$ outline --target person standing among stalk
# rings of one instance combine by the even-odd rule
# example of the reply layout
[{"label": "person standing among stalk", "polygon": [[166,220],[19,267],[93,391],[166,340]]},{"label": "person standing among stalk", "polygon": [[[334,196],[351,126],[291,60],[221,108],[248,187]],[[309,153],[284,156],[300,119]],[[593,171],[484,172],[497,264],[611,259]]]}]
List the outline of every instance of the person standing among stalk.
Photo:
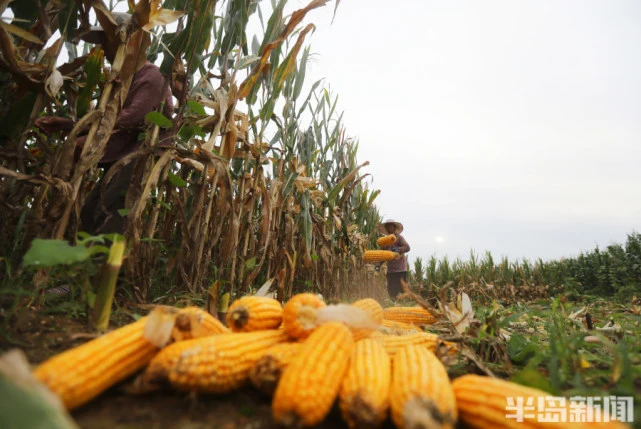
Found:
[{"label": "person standing among stalk", "polygon": [[[139,148],[143,140],[139,136],[145,127],[145,116],[159,107],[163,102],[163,114],[169,118],[173,113],[173,105],[171,89],[165,84],[165,80],[158,67],[147,60],[134,75],[125,100],[117,118],[115,126],[98,166],[104,169],[104,177],[111,167],[126,155]],[[135,162],[130,162],[116,171],[110,182],[105,187],[101,178],[86,199],[80,214],[82,229],[92,235],[115,233],[123,234],[126,228],[126,214],[122,213],[125,208],[125,197],[134,173]],[[56,132],[69,132],[76,124],[71,118],[52,116],[43,116],[34,120],[34,125],[47,135]],[[80,38],[86,42],[100,45],[108,62],[113,64],[117,50],[101,27],[93,27]],[[132,15],[113,11],[112,15],[119,26],[129,25]],[[80,156],[87,135],[82,135],[76,139],[76,159]],[[163,132],[158,147],[166,146],[165,140],[169,140],[170,136]]]},{"label": "person standing among stalk", "polygon": [[[404,253],[410,252],[410,246],[404,237],[400,234],[403,230],[403,224],[392,219],[390,219],[378,225],[378,229],[380,233],[385,235],[394,234],[396,237],[396,242],[389,246],[384,247],[383,249],[393,251],[399,254],[397,258],[387,262],[387,272],[386,276],[388,293],[391,299],[395,300],[399,294],[403,292],[401,284],[401,279],[406,282],[407,278],[408,264]],[[379,271],[381,263],[376,266],[377,271]]]}]

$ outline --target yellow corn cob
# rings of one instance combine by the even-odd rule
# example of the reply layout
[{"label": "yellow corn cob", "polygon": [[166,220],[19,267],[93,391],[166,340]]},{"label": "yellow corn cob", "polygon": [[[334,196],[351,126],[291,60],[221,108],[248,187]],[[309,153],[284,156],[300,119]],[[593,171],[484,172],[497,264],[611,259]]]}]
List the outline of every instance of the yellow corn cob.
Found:
[{"label": "yellow corn cob", "polygon": [[[402,348],[408,345],[418,345],[425,346],[429,351],[434,351],[442,341],[439,339],[438,335],[425,332],[419,332],[421,333],[416,333],[399,336],[395,335],[384,335],[375,337],[376,340],[381,342],[386,351],[392,356],[393,356]],[[451,348],[451,353],[455,353],[457,350],[455,343],[446,342],[442,342]]]},{"label": "yellow corn cob", "polygon": [[384,309],[384,319],[392,321],[411,323],[417,325],[428,325],[437,322],[438,320],[431,312],[421,307],[389,307]]},{"label": "yellow corn cob", "polygon": [[424,347],[412,345],[401,348],[393,359],[393,367],[390,397],[392,419],[398,429],[422,429],[453,428],[457,418],[456,399],[446,369],[437,357]]},{"label": "yellow corn cob", "polygon": [[172,338],[175,342],[190,339],[197,338],[226,333],[230,333],[230,330],[226,327],[216,318],[206,311],[197,307],[187,307],[177,311],[174,327],[172,331]]},{"label": "yellow corn cob", "polygon": [[387,334],[384,334],[379,331],[376,331],[371,334],[369,334],[371,335],[367,338],[374,339],[380,342]]},{"label": "yellow corn cob", "polygon": [[[358,300],[351,304],[351,305],[364,311],[368,314],[376,325],[380,325],[383,319],[383,309],[377,301],[371,298],[364,299]],[[361,339],[370,337],[374,330],[375,329],[361,328],[351,328],[354,339],[355,342]]]},{"label": "yellow corn cob", "polygon": [[303,347],[303,343],[297,342],[287,342],[278,344],[267,349],[264,355],[258,359],[250,371],[249,379],[256,388],[269,395],[273,394],[284,368],[299,354]]},{"label": "yellow corn cob", "polygon": [[317,328],[316,319],[316,310],[326,306],[323,300],[311,293],[302,293],[293,296],[285,305],[283,309],[283,322],[286,333],[291,337],[297,339],[303,339],[308,337],[313,330]]},{"label": "yellow corn cob", "polygon": [[169,343],[181,341],[194,338],[197,338],[224,333],[232,332],[213,316],[206,311],[196,307],[188,307],[181,309],[168,306],[156,306],[147,318],[145,326],[144,337],[161,348]]},{"label": "yellow corn cob", "polygon": [[374,429],[380,427],[385,419],[389,405],[389,393],[391,378],[391,359],[381,344],[373,339],[365,339],[355,343],[354,349],[348,370],[343,382],[339,396],[339,404],[343,417],[348,424],[350,428]]},{"label": "yellow corn cob", "polygon": [[84,344],[61,353],[49,359],[37,367],[34,371],[34,375],[52,391],[59,396],[67,409],[73,409],[91,400],[113,385],[131,375],[146,365],[157,352],[158,348],[143,336],[146,321],[146,317],[135,322],[110,332]]},{"label": "yellow corn cob", "polygon": [[375,331],[369,329],[361,328],[350,328],[353,338],[354,341],[359,341],[365,339],[371,338],[371,336]]},{"label": "yellow corn cob", "polygon": [[282,323],[282,315],[283,309],[281,304],[275,299],[266,297],[246,296],[235,301],[229,308],[226,319],[228,325],[233,332],[247,332],[270,329],[276,329]]},{"label": "yellow corn cob", "polygon": [[[157,371],[155,377],[164,375],[171,385],[178,390],[211,393],[225,393],[242,386],[248,381],[249,371],[258,359],[264,354],[266,349],[287,339],[286,335],[282,331],[274,330],[265,330],[256,332],[224,334],[177,343],[166,348],[168,356],[159,356],[160,365],[169,365],[159,371],[156,365],[150,365],[149,371]],[[174,347],[178,347],[178,352],[168,350]]]},{"label": "yellow corn cob", "polygon": [[385,333],[393,335],[403,335],[413,333],[423,332],[419,327],[413,324],[388,320],[384,319],[381,324],[379,331]]},{"label": "yellow corn cob", "polygon": [[391,234],[384,236],[377,239],[377,242],[376,242],[379,247],[384,248],[392,245],[396,243],[397,239],[397,238],[394,234]]},{"label": "yellow corn cob", "polygon": [[[201,343],[205,338],[197,338],[182,341],[171,344],[164,348],[154,356],[147,367],[134,381],[133,385],[128,388],[128,393],[133,394],[138,394],[152,392],[168,384],[168,378],[169,370],[176,366],[182,355],[196,352],[202,349]],[[230,334],[220,334],[223,335],[232,335]]]},{"label": "yellow corn cob", "polygon": [[380,324],[383,322],[383,309],[379,303],[374,299],[370,298],[366,298],[355,301],[352,306],[359,308],[369,313],[375,323]]},{"label": "yellow corn cob", "polygon": [[[547,428],[551,429],[572,428],[588,428],[595,427],[613,429],[629,427],[620,421],[610,422],[569,423],[572,409],[582,409],[584,418],[587,411],[584,404],[566,401],[566,418],[564,422],[557,412],[553,413],[562,421],[556,422],[547,422],[537,421],[536,417],[539,398],[550,397],[550,394],[541,390],[528,387],[504,380],[484,376],[472,375],[465,375],[454,380],[452,384],[461,421],[468,427],[474,429],[526,429]],[[513,415],[517,412],[508,408],[508,398],[514,398],[514,407],[518,397],[525,404],[530,401],[534,408],[533,412],[525,410],[525,414],[534,414],[535,418],[525,418],[519,423],[515,417],[509,418],[505,415]],[[556,401],[555,410],[559,407],[558,401]],[[537,411],[544,414],[544,409]]]},{"label": "yellow corn cob", "polygon": [[398,253],[390,251],[384,250],[368,250],[364,252],[363,261],[366,263],[382,262],[394,260],[398,255]]},{"label": "yellow corn cob", "polygon": [[344,324],[337,322],[329,322],[318,327],[304,343],[304,347],[299,354],[284,370],[273,397],[272,408],[273,416],[276,423],[290,427],[313,426],[321,422],[329,412],[338,393],[345,373],[348,367],[354,344],[352,336],[349,330]]}]

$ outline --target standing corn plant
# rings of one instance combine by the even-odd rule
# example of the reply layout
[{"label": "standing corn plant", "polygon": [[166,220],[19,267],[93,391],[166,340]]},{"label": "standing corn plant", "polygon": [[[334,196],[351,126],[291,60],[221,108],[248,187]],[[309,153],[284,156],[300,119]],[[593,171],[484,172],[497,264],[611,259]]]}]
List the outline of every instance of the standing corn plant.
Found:
[{"label": "standing corn plant", "polygon": [[[306,288],[333,298],[358,293],[362,275],[360,255],[372,237],[380,217],[374,203],[379,191],[370,191],[356,159],[358,143],[347,136],[335,99],[316,81],[303,93],[310,48],[304,44],[315,26],[303,23],[309,11],[326,5],[328,0],[313,0],[305,7],[286,15],[287,0],[273,2],[269,11],[258,2],[243,0],[138,1],[116,2],[114,6],[126,7],[133,16],[131,26],[117,26],[110,9],[98,0],[38,2],[31,0],[9,4],[19,28],[0,26],[2,70],[9,83],[1,91],[16,102],[0,111],[4,124],[16,117],[32,119],[44,111],[78,117],[78,126],[63,139],[58,136],[46,138],[29,127],[29,120],[15,122],[2,136],[1,203],[10,210],[2,211],[3,254],[15,258],[34,237],[73,239],[80,228],[78,210],[99,173],[98,166],[134,72],[147,59],[162,61],[161,68],[177,102],[174,118],[150,115],[140,148],[121,159],[105,176],[106,181],[129,162],[136,166],[126,199],[128,256],[123,263],[137,300],[146,301],[151,290],[155,295],[182,293],[201,294],[214,280],[221,280],[215,291],[243,294],[269,279],[285,296]],[[119,48],[111,69],[104,71],[98,49],[59,65],[57,59],[64,45],[73,54],[77,34],[87,30],[94,15]],[[74,160],[75,140],[82,129],[90,130],[79,158]],[[56,28],[62,36],[41,55],[37,53]],[[249,19],[259,19],[263,33],[250,38]],[[158,145],[161,132],[172,136],[172,145]],[[52,81],[63,83],[52,93]]]}]

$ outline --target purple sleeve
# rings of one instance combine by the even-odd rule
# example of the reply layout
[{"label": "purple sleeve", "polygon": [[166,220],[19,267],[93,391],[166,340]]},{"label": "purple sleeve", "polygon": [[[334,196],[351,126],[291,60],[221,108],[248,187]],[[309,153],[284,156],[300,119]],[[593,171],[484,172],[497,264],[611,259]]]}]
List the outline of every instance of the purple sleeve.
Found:
[{"label": "purple sleeve", "polygon": [[410,246],[403,236],[399,234],[397,238],[398,238],[397,243],[396,243],[400,253],[404,254],[410,251]]},{"label": "purple sleeve", "polygon": [[161,73],[157,70],[149,69],[141,69],[132,83],[123,108],[118,116],[116,126],[121,129],[132,129],[139,128],[144,122],[145,116],[156,108],[161,100],[159,95],[164,91],[165,81]]}]

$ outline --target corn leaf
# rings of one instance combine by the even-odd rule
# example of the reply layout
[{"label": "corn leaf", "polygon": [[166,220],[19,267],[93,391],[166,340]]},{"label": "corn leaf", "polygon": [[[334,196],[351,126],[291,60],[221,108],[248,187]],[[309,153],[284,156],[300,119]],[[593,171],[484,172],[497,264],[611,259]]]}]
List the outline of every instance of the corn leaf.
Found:
[{"label": "corn leaf", "polygon": [[0,21],[0,25],[4,30],[30,42],[42,45],[43,43],[38,37],[31,33],[19,27],[12,24],[7,23],[1,20]]},{"label": "corn leaf", "polygon": [[148,31],[158,25],[167,25],[173,23],[181,17],[185,15],[185,11],[181,11],[161,8],[161,0],[141,0],[136,6],[134,10],[134,16],[137,17],[139,25],[141,25],[144,30]]},{"label": "corn leaf", "polygon": [[283,63],[278,67],[275,74],[276,76],[274,85],[275,93],[278,94],[282,86],[285,79],[290,75],[296,64],[296,57],[304,41],[307,34],[315,28],[313,24],[308,24],[300,34],[294,46]]},{"label": "corn leaf", "polygon": [[160,112],[152,111],[145,116],[145,120],[146,120],[160,127],[167,128],[172,126],[172,124],[171,120],[166,117],[161,113]]},{"label": "corn leaf", "polygon": [[[39,13],[39,4],[38,0],[28,0],[8,1],[6,0],[2,2],[2,6],[6,7],[8,2],[9,7],[12,11],[14,16],[13,22],[17,26],[21,27],[26,30],[38,19]],[[1,14],[5,13],[3,9],[0,13]]]},{"label": "corn leaf", "polygon": [[104,53],[102,49],[98,48],[93,48],[83,66],[83,72],[86,79],[84,83],[79,89],[76,104],[76,109],[78,117],[84,116],[87,112],[95,90],[98,83],[102,75],[102,67],[104,59]]},{"label": "corn leaf", "polygon": [[198,102],[194,100],[187,100],[187,104],[192,111],[198,115],[205,116],[206,112],[204,106]]},{"label": "corn leaf", "polygon": [[85,261],[92,255],[88,248],[81,246],[71,246],[67,241],[61,240],[40,239],[38,238],[33,240],[31,246],[23,258],[23,266],[51,267],[61,265],[67,265]]},{"label": "corn leaf", "polygon": [[325,5],[330,0],[314,0],[304,8],[296,11],[291,15],[290,19],[277,38],[273,41],[263,46],[261,50],[261,59],[258,65],[254,67],[251,73],[241,85],[238,94],[238,99],[243,99],[247,97],[252,89],[258,81],[264,70],[271,52],[281,44],[294,30],[309,11]]}]

